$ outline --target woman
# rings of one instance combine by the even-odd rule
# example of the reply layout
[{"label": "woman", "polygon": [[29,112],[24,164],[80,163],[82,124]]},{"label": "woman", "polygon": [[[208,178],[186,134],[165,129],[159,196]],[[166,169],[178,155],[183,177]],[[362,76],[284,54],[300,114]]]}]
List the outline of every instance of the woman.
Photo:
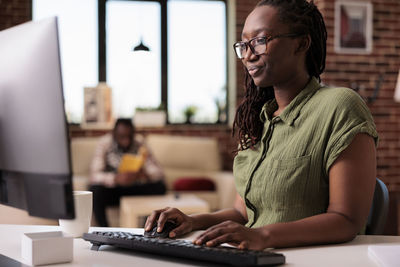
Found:
[{"label": "woman", "polygon": [[157,222],[160,231],[167,220],[174,220],[179,225],[169,234],[172,238],[198,229],[208,229],[193,242],[199,245],[216,246],[222,243],[230,243],[241,249],[261,250],[270,247],[286,247],[350,241],[364,229],[373,196],[376,173],[376,150],[377,135],[372,117],[361,98],[349,88],[331,88],[320,85],[319,78],[324,69],[327,37],[324,21],[315,5],[304,0],[264,0],[259,3],[246,19],[242,35],[242,42],[235,43],[234,47],[246,70],[246,95],[237,112],[233,128],[238,134],[239,151],[234,161],[234,172],[237,195],[234,208],[211,213],[188,216],[176,209],[170,208],[154,211],[147,220],[145,227],[146,232]]}]

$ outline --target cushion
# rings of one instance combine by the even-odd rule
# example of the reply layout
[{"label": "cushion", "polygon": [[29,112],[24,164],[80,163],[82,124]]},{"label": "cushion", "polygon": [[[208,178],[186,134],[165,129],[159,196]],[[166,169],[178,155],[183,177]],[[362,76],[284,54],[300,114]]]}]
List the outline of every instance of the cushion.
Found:
[{"label": "cushion", "polygon": [[181,177],[176,180],[173,185],[173,190],[178,191],[215,191],[215,184],[211,179],[204,177]]}]

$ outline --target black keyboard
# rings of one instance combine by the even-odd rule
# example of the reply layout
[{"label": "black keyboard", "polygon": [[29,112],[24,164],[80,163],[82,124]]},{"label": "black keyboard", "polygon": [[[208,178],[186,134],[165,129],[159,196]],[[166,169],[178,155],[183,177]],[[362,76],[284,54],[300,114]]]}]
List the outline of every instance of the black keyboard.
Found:
[{"label": "black keyboard", "polygon": [[285,263],[285,256],[282,254],[266,251],[241,250],[229,247],[209,247],[196,245],[189,241],[183,240],[155,238],[151,238],[127,232],[97,232],[85,233],[83,239],[92,243],[92,250],[99,250],[101,245],[109,245],[148,253],[181,258],[204,261],[237,266],[255,266],[278,265]]}]

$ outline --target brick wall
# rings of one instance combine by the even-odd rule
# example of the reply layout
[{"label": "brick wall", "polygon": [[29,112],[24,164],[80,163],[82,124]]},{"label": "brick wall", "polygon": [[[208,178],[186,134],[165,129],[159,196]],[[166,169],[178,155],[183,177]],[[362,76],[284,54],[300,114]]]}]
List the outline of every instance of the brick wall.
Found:
[{"label": "brick wall", "polygon": [[388,186],[390,191],[400,191],[400,104],[394,102],[393,98],[397,77],[400,67],[400,2],[397,0],[373,0],[373,52],[369,55],[356,55],[336,54],[333,49],[334,31],[334,0],[318,1],[323,2],[321,10],[324,16],[328,31],[328,50],[326,70],[322,78],[324,83],[350,87],[353,82],[365,87],[365,91],[359,93],[365,97],[371,96],[375,87],[378,76],[382,73],[384,81],[381,85],[378,97],[373,103],[367,103],[372,112],[378,131],[380,137],[380,141],[377,153],[378,157],[378,177],[381,177]]},{"label": "brick wall", "polygon": [[400,69],[400,0],[376,0],[370,1],[373,5],[373,49],[370,55],[353,55],[335,54],[333,45],[334,35],[334,0],[319,0],[318,4],[324,16],[328,31],[328,49],[326,70],[322,78],[324,83],[350,87],[354,83],[366,88],[360,94],[364,97],[372,96],[379,75],[383,75],[383,82],[380,87],[378,98],[374,101],[368,104],[374,118],[380,138],[377,154],[377,174],[385,183],[389,189],[391,201],[388,220],[387,233],[392,234],[400,233],[399,217],[400,167],[400,104],[394,102],[393,97],[398,73]]},{"label": "brick wall", "polygon": [[21,23],[31,20],[31,1],[23,0],[0,0],[0,30],[2,30]]}]

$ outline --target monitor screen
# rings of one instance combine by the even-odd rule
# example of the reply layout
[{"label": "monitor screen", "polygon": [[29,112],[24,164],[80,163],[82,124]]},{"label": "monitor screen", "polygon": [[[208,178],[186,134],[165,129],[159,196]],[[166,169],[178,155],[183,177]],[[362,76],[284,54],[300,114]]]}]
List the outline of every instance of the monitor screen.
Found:
[{"label": "monitor screen", "polygon": [[72,177],[67,124],[64,107],[58,38],[57,17],[26,23],[4,30],[0,32],[0,203],[26,210],[32,216],[56,219],[62,218],[67,219],[74,218],[74,211],[72,189]]}]

